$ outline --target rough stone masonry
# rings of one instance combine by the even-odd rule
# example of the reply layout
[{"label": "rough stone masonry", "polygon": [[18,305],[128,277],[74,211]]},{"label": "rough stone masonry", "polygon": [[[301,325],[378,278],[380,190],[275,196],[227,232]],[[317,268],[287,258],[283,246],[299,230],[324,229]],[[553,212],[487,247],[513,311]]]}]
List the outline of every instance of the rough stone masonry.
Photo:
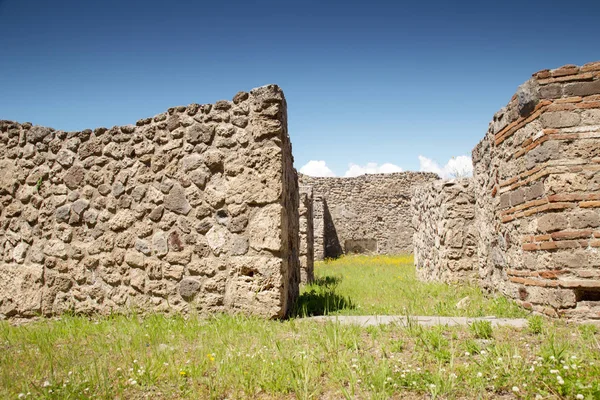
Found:
[{"label": "rough stone masonry", "polygon": [[[422,277],[447,280],[461,280],[461,273],[469,269],[452,267],[453,263],[476,263],[480,285],[489,290],[498,290],[515,299],[525,307],[551,316],[578,319],[600,319],[600,61],[581,66],[567,65],[557,69],[540,71],[520,87],[507,106],[496,113],[485,137],[473,150],[474,175],[471,183],[451,186],[435,185],[418,190],[413,206],[415,227],[421,229],[415,236],[415,251],[418,270]],[[455,231],[447,229],[452,225],[463,226],[462,233],[469,238],[475,231],[476,255],[472,255],[470,240],[462,244],[462,254]],[[473,197],[476,204],[452,215],[445,210],[458,210],[459,200]],[[448,197],[446,190],[458,192]]]},{"label": "rough stone masonry", "polygon": [[412,223],[415,229],[415,234],[413,239],[415,264],[418,277],[423,280],[436,280],[450,283],[457,282],[476,282],[478,277],[476,250],[478,234],[474,223],[475,213],[475,199],[472,178],[463,178],[446,181],[436,181],[419,186],[415,189],[411,203],[413,218]]},{"label": "rough stone masonry", "polygon": [[301,283],[311,283],[314,279],[314,240],[313,196],[312,187],[301,186],[299,189],[300,202],[299,215],[299,223],[300,245],[299,252],[300,258]]},{"label": "rough stone masonry", "polygon": [[581,66],[567,65],[557,69],[540,71],[522,85],[506,107],[496,113],[485,137],[473,151],[477,230],[481,233],[478,245],[479,272],[484,286],[500,290],[517,300],[524,306],[549,315],[573,318],[600,318],[600,175],[600,61]]},{"label": "rough stone masonry", "polygon": [[232,101],[219,101],[214,104],[175,107],[154,117],[140,120],[135,125],[70,132],[6,121],[0,121],[0,300],[0,318],[58,314],[70,310],[80,313],[105,313],[130,310],[157,311],[240,312],[274,318],[285,316],[298,294],[299,273],[298,256],[298,191],[287,127],[286,100],[278,86],[271,85],[236,94]]},{"label": "rough stone masonry", "polygon": [[302,185],[313,187],[314,205],[314,250],[316,259],[333,258],[349,253],[366,253],[395,254],[405,252],[411,252],[413,248],[412,239],[414,233],[410,203],[413,189],[418,185],[440,179],[436,173],[402,172],[387,174],[371,174],[348,178],[312,177],[301,174],[299,178]]}]

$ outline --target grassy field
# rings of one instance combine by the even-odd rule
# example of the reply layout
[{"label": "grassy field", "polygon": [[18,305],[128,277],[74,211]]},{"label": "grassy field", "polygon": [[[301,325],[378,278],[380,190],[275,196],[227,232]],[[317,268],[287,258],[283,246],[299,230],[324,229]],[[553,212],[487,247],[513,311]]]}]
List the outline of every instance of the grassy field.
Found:
[{"label": "grassy field", "polygon": [[[596,327],[589,325],[572,325],[530,316],[528,329],[494,328],[484,322],[465,327],[423,328],[414,324],[362,328],[293,318],[285,321],[267,321],[256,318],[222,315],[207,319],[192,317],[151,315],[144,318],[137,316],[117,316],[91,319],[73,316],[16,326],[0,321],[0,398],[53,398],[57,399],[124,398],[304,399],[313,398],[339,399],[506,398],[556,398],[591,399],[600,398],[600,336]],[[423,285],[412,281],[415,272],[405,258],[374,257],[371,264],[368,258],[349,258],[317,266],[317,273],[323,283],[305,289],[302,299],[322,311],[326,308],[337,314],[394,313],[405,308],[418,314],[446,313],[458,315],[492,314],[521,315],[507,300],[486,299],[474,289],[424,285],[400,290],[405,285]],[[473,305],[463,310],[456,309],[454,302],[471,295]],[[320,298],[347,299],[336,305]],[[443,305],[439,305],[433,295],[439,295]],[[405,302],[395,308],[393,301]],[[378,284],[378,276],[387,283]],[[314,290],[325,294],[310,294]]]},{"label": "grassy field", "polygon": [[[528,314],[513,302],[503,297],[487,298],[477,286],[456,286],[439,283],[425,283],[417,280],[412,255],[392,256],[350,256],[323,262],[317,262],[315,268],[315,283],[304,287],[298,306],[298,315],[423,315],[457,316],[476,317],[486,316],[507,317],[522,317]],[[462,299],[465,306],[456,307]]]}]

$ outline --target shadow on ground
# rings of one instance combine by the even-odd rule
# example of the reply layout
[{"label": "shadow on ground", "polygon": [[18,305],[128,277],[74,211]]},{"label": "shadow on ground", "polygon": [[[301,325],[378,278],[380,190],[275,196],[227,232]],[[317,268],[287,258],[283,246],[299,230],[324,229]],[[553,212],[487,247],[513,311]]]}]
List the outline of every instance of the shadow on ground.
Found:
[{"label": "shadow on ground", "polygon": [[356,307],[350,298],[337,294],[336,290],[342,279],[341,277],[326,276],[328,277],[317,278],[309,285],[305,288],[304,292],[300,295],[296,304],[295,310],[291,315],[295,317],[303,317],[327,315],[336,311],[344,309],[353,309]]}]

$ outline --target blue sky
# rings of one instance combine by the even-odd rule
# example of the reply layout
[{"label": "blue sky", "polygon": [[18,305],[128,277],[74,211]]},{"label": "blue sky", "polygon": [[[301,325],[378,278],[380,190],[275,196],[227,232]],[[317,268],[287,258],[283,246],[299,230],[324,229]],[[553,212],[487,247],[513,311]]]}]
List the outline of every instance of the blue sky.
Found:
[{"label": "blue sky", "polygon": [[131,0],[74,1],[0,0],[0,118],[70,130],[126,124],[161,112],[175,105],[231,99],[236,92],[275,82],[283,88],[288,102],[289,126],[297,168],[313,160],[323,160],[336,175],[344,175],[351,163],[365,168],[367,163],[392,164],[407,170],[420,169],[419,155],[442,166],[453,156],[467,155],[483,136],[495,111],[506,104],[518,86],[539,69],[558,67],[568,63],[581,64],[600,59],[599,23],[600,1],[563,2],[543,1],[462,2],[446,1],[230,1],[226,2]]}]

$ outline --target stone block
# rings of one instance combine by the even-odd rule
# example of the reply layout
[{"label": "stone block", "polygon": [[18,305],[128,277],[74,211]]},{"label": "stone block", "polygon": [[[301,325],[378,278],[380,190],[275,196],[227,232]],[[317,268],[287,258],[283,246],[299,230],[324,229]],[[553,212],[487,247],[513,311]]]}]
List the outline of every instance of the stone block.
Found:
[{"label": "stone block", "polygon": [[565,96],[588,96],[596,94],[600,94],[600,79],[595,79],[597,80],[583,82],[569,83],[564,85],[563,91]]}]

